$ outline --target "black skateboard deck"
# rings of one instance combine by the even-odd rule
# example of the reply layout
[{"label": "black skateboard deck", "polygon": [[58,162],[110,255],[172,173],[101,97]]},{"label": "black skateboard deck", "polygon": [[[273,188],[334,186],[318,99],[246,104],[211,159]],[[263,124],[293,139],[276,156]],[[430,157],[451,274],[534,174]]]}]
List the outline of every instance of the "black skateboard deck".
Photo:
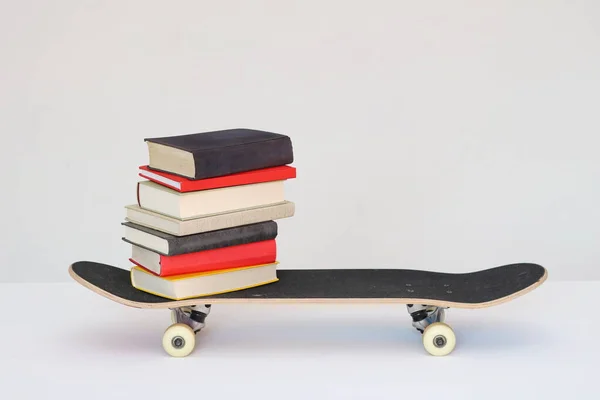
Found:
[{"label": "black skateboard deck", "polygon": [[142,308],[169,308],[203,303],[287,301],[341,302],[345,301],[368,302],[425,303],[432,305],[460,308],[480,308],[500,303],[532,289],[543,282],[547,271],[540,265],[528,263],[512,264],[474,272],[457,274],[401,269],[334,269],[278,270],[279,281],[261,286],[238,291],[183,300],[172,300],[144,292],[131,286],[130,271],[108,265],[86,261],[80,261],[71,265],[70,274],[78,282],[102,295],[125,305]]},{"label": "black skateboard deck", "polygon": [[507,302],[532,290],[547,280],[547,270],[540,265],[529,263],[512,264],[468,273],[444,273],[429,271],[398,269],[333,269],[279,270],[277,282],[244,290],[183,300],[171,300],[136,289],[131,284],[130,271],[105,264],[80,260],[69,267],[69,273],[74,280],[91,290],[117,303],[138,308],[167,308],[171,310],[173,324],[164,332],[162,342],[164,350],[173,357],[186,357],[195,348],[196,334],[205,327],[205,321],[213,304],[222,303],[263,302],[366,303],[395,303],[406,304],[413,326],[421,333],[424,347],[430,355],[445,356],[453,351],[456,343],[456,336],[450,326],[444,322],[446,308],[482,308]]}]

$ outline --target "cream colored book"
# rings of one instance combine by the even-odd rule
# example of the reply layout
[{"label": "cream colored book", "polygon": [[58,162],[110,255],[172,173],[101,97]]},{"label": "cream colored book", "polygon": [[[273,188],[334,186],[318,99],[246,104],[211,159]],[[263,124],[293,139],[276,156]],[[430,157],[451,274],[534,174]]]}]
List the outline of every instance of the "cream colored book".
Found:
[{"label": "cream colored book", "polygon": [[275,263],[198,273],[165,277],[160,277],[142,268],[135,266],[131,268],[131,282],[134,287],[145,292],[174,300],[179,300],[203,296],[225,293],[264,285],[278,281],[276,271],[278,262]]},{"label": "cream colored book", "polygon": [[200,217],[204,215],[220,213],[285,202],[284,187],[285,180],[272,181],[250,184],[232,186],[220,188],[187,192],[183,193],[151,181],[144,181],[138,182],[138,205],[143,208],[179,219],[190,219]]},{"label": "cream colored book", "polygon": [[207,215],[198,218],[183,220],[163,215],[159,213],[144,209],[135,204],[126,206],[126,220],[140,225],[177,236],[182,236],[204,232],[212,231],[255,223],[292,217],[295,212],[295,203],[288,201],[272,205],[251,208],[224,213]]}]

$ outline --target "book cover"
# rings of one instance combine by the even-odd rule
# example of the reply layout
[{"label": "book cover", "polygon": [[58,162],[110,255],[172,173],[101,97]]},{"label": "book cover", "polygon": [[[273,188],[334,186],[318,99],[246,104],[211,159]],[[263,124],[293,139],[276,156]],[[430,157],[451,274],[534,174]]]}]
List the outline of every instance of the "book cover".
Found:
[{"label": "book cover", "polygon": [[142,291],[159,296],[174,300],[181,300],[191,298],[218,294],[236,291],[273,283],[278,281],[277,274],[278,261],[274,263],[214,271],[168,277],[160,277],[138,266],[131,267],[130,278],[132,286]]},{"label": "book cover", "polygon": [[125,220],[134,223],[177,236],[183,236],[240,226],[272,220],[277,220],[292,217],[295,213],[295,202],[287,201],[281,204],[259,207],[227,213],[205,216],[199,218],[184,220],[174,218],[141,208],[137,204],[133,204],[125,206],[126,212]]},{"label": "book cover", "polygon": [[161,277],[220,270],[255,265],[271,263],[276,261],[276,240],[264,241],[244,244],[171,256],[167,256],[133,245],[132,250],[131,262],[148,270]]},{"label": "book cover", "polygon": [[182,193],[148,180],[137,182],[137,195],[138,205],[142,208],[175,218],[183,220],[198,218],[205,216],[237,211],[251,208],[283,203],[285,199],[285,181],[274,181],[199,191]]},{"label": "book cover", "polygon": [[258,130],[241,128],[172,136],[148,138],[144,139],[148,146],[150,161],[148,165],[150,169],[167,172],[194,180],[216,177],[248,171],[290,164],[294,161],[291,138],[286,135]]},{"label": "book cover", "polygon": [[214,189],[235,186],[274,181],[293,179],[297,177],[296,168],[288,165],[261,169],[237,173],[218,177],[195,180],[161,171],[151,169],[146,164],[139,167],[139,176],[183,193],[197,191]]},{"label": "book cover", "polygon": [[266,221],[252,224],[183,236],[177,236],[131,222],[121,222],[125,229],[125,236],[121,239],[130,244],[139,246],[167,256],[171,256],[249,243],[275,239],[278,234],[278,224],[274,221]]}]

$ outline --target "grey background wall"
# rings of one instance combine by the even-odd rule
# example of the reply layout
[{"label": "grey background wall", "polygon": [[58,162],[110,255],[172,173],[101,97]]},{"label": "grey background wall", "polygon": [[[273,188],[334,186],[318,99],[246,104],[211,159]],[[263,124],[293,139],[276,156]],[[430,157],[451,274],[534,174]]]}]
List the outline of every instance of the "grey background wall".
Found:
[{"label": "grey background wall", "polygon": [[0,133],[2,137],[2,222],[1,281],[68,281],[67,268],[72,261],[87,259],[128,267],[129,247],[121,240],[124,205],[134,203],[137,167],[148,160],[144,138],[234,127],[249,127],[289,134],[294,142],[298,179],[288,182],[288,199],[297,203],[296,217],[280,221],[279,254],[282,268],[337,268],[390,267],[464,271],[523,261],[539,262],[549,268],[551,280],[600,279],[600,165],[598,161],[600,86],[600,4],[593,1],[561,2],[557,1],[368,1],[251,1],[63,1],[2,1],[0,8]]}]

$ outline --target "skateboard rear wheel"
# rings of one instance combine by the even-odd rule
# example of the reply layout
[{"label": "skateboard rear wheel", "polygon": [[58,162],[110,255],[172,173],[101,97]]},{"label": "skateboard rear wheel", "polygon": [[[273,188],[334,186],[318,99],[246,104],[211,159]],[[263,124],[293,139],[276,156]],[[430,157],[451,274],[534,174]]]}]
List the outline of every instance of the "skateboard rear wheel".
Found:
[{"label": "skateboard rear wheel", "polygon": [[425,328],[422,337],[424,347],[426,351],[435,356],[444,356],[449,354],[454,350],[456,343],[456,337],[451,327],[445,323],[441,322],[435,322]]},{"label": "skateboard rear wheel", "polygon": [[195,335],[192,329],[187,324],[177,323],[170,326],[164,333],[162,343],[165,350],[168,354],[174,357],[184,357],[190,354],[193,350],[195,346]]}]

